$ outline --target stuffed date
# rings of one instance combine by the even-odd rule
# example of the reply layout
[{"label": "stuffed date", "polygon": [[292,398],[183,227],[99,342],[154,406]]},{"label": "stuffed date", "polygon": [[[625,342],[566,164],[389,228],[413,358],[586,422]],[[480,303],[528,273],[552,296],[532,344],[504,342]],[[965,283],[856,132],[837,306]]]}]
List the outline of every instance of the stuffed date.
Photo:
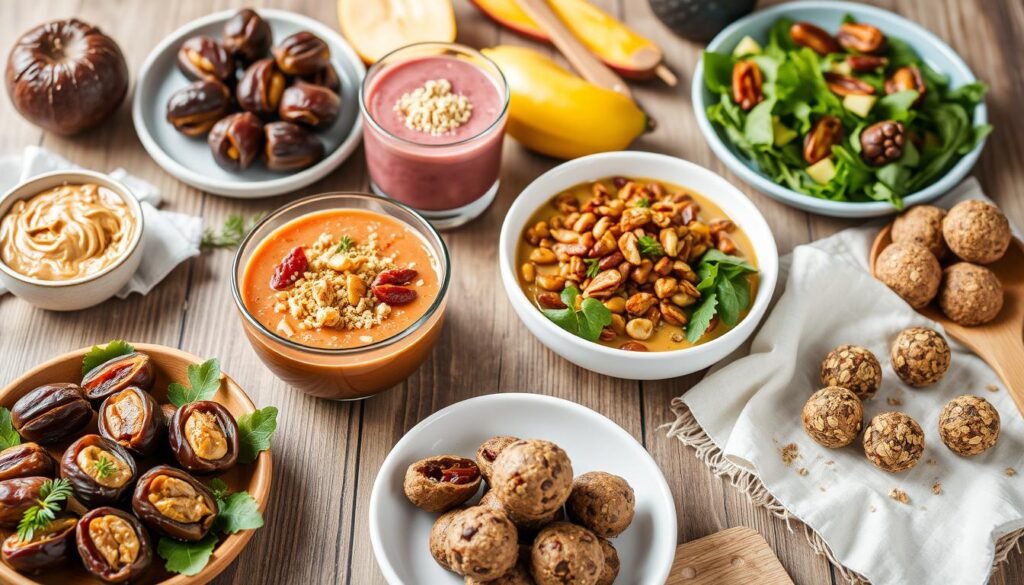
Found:
[{"label": "stuffed date", "polygon": [[54,568],[62,564],[68,559],[73,547],[77,519],[72,516],[61,516],[49,522],[44,528],[34,530],[30,538],[22,541],[17,533],[11,535],[3,541],[0,552],[5,563],[21,573],[37,573]]},{"label": "stuffed date", "polygon": [[133,452],[141,454],[148,454],[154,451],[164,428],[164,415],[159,405],[151,395],[140,388],[132,386],[110,396],[101,403],[98,415],[98,429],[101,436],[115,442]]},{"label": "stuffed date", "polygon": [[0,481],[0,528],[13,529],[18,525],[25,511],[37,503],[42,487],[49,479],[45,477],[26,477]]},{"label": "stuffed date", "polygon": [[93,402],[99,402],[114,394],[131,386],[135,386],[148,391],[154,384],[154,370],[152,362],[149,356],[143,353],[134,352],[129,354],[117,357],[95,367],[84,376],[81,385],[86,397]]},{"label": "stuffed date", "polygon": [[47,450],[36,443],[29,442],[10,447],[0,452],[0,481],[10,479],[34,476],[52,478],[56,475],[57,465]]},{"label": "stuffed date", "polygon": [[75,496],[84,506],[91,507],[117,503],[133,483],[137,475],[136,463],[127,450],[115,442],[97,435],[91,434],[82,437],[69,446],[62,457],[60,469],[62,477],[69,480],[74,490]]},{"label": "stuffed date", "polygon": [[171,418],[168,429],[170,446],[179,464],[187,470],[197,473],[209,473],[230,468],[236,462],[238,451],[238,428],[234,417],[220,404],[210,401],[197,401],[186,404],[178,409]]},{"label": "stuffed date", "polygon": [[91,419],[93,411],[82,390],[78,385],[69,383],[54,383],[41,386],[27,393],[16,402],[11,410],[12,424],[23,439],[45,445],[60,442],[78,433]]},{"label": "stuffed date", "polygon": [[162,465],[153,468],[141,476],[136,486],[132,500],[132,510],[148,527],[160,534],[183,541],[198,541],[205,537],[209,531],[217,515],[217,504],[211,491],[186,472],[166,465]]},{"label": "stuffed date", "polygon": [[110,507],[101,507],[88,512],[79,520],[76,530],[76,540],[78,552],[86,569],[92,574],[109,583],[119,583],[135,579],[148,568],[152,559],[152,549],[148,534],[137,518],[121,510]]}]

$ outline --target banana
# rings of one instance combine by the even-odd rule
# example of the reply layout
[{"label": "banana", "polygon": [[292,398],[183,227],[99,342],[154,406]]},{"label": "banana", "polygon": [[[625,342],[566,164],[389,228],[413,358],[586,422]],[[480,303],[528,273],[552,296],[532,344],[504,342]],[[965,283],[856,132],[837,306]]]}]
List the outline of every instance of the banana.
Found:
[{"label": "banana", "polygon": [[510,101],[507,131],[515,139],[529,149],[558,158],[569,159],[599,152],[622,150],[649,127],[647,115],[630,99],[616,92],[596,86],[571,73],[543,54],[523,47],[498,46],[482,51],[502,70],[510,89]]}]

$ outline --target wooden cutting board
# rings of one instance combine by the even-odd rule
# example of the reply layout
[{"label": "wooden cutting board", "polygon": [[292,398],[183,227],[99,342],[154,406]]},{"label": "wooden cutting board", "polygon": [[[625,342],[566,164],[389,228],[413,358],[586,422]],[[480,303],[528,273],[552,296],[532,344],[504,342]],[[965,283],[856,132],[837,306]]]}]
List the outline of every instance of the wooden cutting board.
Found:
[{"label": "wooden cutting board", "polygon": [[674,565],[666,585],[747,585],[755,583],[759,585],[794,585],[792,581],[764,538],[753,529],[746,527],[735,527],[680,545],[677,549]]}]

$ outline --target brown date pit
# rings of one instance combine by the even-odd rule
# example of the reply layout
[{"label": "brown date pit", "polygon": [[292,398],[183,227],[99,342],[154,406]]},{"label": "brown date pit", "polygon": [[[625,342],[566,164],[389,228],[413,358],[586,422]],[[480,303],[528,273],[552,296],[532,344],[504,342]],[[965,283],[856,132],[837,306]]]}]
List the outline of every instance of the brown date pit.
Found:
[{"label": "brown date pit", "polygon": [[197,36],[186,40],[179,49],[177,56],[177,61],[179,68],[186,77],[194,81],[204,80],[217,81],[228,84],[234,82],[235,65],[233,57],[221,44],[209,37]]},{"label": "brown date pit", "polygon": [[82,378],[82,388],[87,398],[95,402],[101,401],[113,394],[132,386],[145,390],[151,389],[154,382],[154,370],[152,361],[148,355],[140,352],[134,352],[129,354],[114,358],[92,369]]},{"label": "brown date pit", "polygon": [[204,80],[195,82],[175,92],[167,102],[166,118],[178,131],[188,136],[201,136],[209,132],[215,123],[229,112],[231,107],[230,92],[225,85],[217,81]]},{"label": "brown date pit", "polygon": [[78,385],[69,383],[56,383],[41,386],[27,393],[15,403],[11,410],[12,423],[19,434],[24,439],[44,445],[58,443],[76,434],[84,428],[92,418],[93,411],[82,390]]},{"label": "brown date pit", "polygon": [[269,24],[253,10],[248,8],[244,8],[239,11],[226,22],[223,29],[223,44],[226,50],[238,60],[245,62],[252,62],[268,55],[272,42],[272,34]]},{"label": "brown date pit", "polygon": [[109,583],[121,583],[136,579],[148,569],[152,559],[152,547],[149,536],[139,520],[127,512],[111,507],[99,507],[87,513],[80,519],[76,528],[75,535],[78,552],[84,566],[90,573]]},{"label": "brown date pit", "polygon": [[57,465],[47,450],[36,443],[29,442],[10,447],[0,452],[0,481],[10,479],[35,476],[52,478],[56,476]]},{"label": "brown date pit", "polygon": [[324,147],[320,140],[308,130],[292,122],[278,121],[264,125],[265,138],[264,151],[267,168],[273,171],[283,172],[300,170],[314,164],[322,159],[324,154]]},{"label": "brown date pit", "polygon": [[315,74],[330,63],[330,49],[324,41],[312,33],[305,31],[301,31],[286,38],[272,50],[277,65],[285,74],[298,76]]},{"label": "brown date pit", "polygon": [[215,498],[208,488],[186,472],[166,465],[161,465],[151,469],[140,477],[132,498],[132,508],[138,518],[155,531],[163,535],[183,541],[199,541],[207,535],[217,515],[218,508]]},{"label": "brown date pit", "polygon": [[47,524],[45,528],[35,530],[29,540],[23,541],[15,533],[4,539],[0,551],[0,555],[9,566],[22,573],[33,574],[55,568],[63,564],[69,559],[74,548],[74,540],[77,518],[70,516],[60,516]]},{"label": "brown date pit", "polygon": [[207,139],[215,160],[219,166],[226,170],[235,172],[244,170],[252,164],[261,152],[264,133],[262,119],[250,112],[242,112],[229,115],[216,123],[212,128]]}]

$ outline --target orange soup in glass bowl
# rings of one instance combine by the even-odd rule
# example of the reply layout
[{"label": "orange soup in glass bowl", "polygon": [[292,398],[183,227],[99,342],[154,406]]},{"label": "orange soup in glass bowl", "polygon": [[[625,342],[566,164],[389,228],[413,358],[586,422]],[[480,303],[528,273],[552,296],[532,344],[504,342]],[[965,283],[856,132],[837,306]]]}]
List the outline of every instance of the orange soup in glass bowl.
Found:
[{"label": "orange soup in glass bowl", "polygon": [[406,206],[374,195],[353,193],[328,193],[299,200],[278,209],[256,226],[239,247],[233,264],[232,289],[247,337],[260,359],[281,379],[304,392],[322,398],[345,400],[364,398],[398,384],[414,372],[426,358],[441,333],[450,273],[449,254],[439,234],[426,220]]}]

